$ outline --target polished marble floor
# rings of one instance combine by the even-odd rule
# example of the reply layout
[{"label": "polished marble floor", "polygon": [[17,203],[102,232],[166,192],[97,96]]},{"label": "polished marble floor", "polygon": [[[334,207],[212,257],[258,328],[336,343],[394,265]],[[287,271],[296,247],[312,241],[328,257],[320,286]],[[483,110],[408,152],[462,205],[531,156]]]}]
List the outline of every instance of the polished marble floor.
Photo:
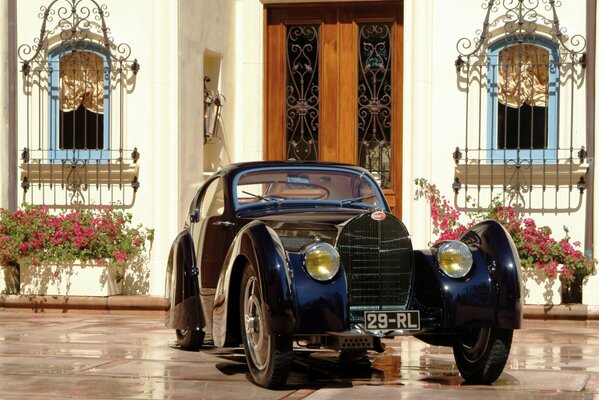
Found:
[{"label": "polished marble floor", "polygon": [[288,385],[282,390],[272,391],[257,387],[248,380],[248,371],[240,349],[227,350],[207,348],[199,352],[181,351],[173,346],[173,331],[163,328],[163,317],[154,315],[62,314],[0,311],[0,399],[308,399],[313,400],[344,399],[537,399],[542,396],[548,399],[599,399],[599,322],[526,321],[523,329],[516,332],[508,365],[499,380],[490,386],[464,385],[455,366],[450,349],[427,345],[414,338],[399,338],[386,341],[387,349],[384,354],[369,356],[369,362],[359,363],[351,369],[343,367],[332,352],[297,353]]}]

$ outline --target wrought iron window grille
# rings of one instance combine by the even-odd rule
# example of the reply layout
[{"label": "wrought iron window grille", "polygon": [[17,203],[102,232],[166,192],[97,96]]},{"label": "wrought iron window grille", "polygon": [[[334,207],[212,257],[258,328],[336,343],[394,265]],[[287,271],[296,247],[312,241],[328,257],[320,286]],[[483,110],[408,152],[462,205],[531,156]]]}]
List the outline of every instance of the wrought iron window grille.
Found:
[{"label": "wrought iron window grille", "polygon": [[[455,162],[454,190],[456,205],[465,210],[475,210],[497,198],[523,212],[572,212],[582,206],[582,195],[587,186],[586,177],[588,162],[584,138],[576,127],[577,117],[584,113],[584,107],[579,105],[586,64],[586,39],[580,34],[569,36],[566,29],[560,25],[557,10],[562,2],[551,0],[485,0],[481,3],[486,16],[474,39],[462,38],[457,43],[458,56],[455,62],[458,88],[465,94],[466,104],[464,145],[455,148],[452,156]],[[573,198],[572,193],[579,193],[578,198]]]},{"label": "wrought iron window grille", "polygon": [[24,202],[58,208],[94,206],[108,204],[124,208],[133,206],[139,186],[139,152],[137,148],[127,151],[125,115],[127,94],[133,92],[140,65],[136,59],[131,60],[131,47],[125,43],[115,43],[105,19],[110,15],[106,5],[101,5],[95,0],[55,0],[40,8],[41,29],[33,44],[23,44],[16,50],[21,64],[23,94],[25,98],[26,122],[19,133],[19,144],[22,149],[20,171]]}]

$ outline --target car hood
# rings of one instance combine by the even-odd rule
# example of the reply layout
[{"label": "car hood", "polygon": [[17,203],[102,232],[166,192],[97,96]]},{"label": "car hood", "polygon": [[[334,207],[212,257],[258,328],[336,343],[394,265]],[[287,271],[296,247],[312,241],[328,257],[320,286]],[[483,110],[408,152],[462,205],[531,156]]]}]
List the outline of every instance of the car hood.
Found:
[{"label": "car hood", "polygon": [[338,234],[346,223],[357,216],[374,211],[375,210],[353,209],[342,209],[336,208],[331,210],[296,210],[284,211],[256,216],[251,220],[259,220],[274,230],[282,242],[287,251],[296,252],[300,251],[302,247],[315,241],[322,241],[335,245],[337,240]]}]

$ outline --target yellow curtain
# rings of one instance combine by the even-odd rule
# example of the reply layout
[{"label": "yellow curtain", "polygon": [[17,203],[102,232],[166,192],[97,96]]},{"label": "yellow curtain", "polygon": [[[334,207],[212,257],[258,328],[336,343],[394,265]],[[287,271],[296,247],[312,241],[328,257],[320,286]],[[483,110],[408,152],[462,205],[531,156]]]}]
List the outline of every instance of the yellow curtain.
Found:
[{"label": "yellow curtain", "polygon": [[88,51],[78,51],[66,54],[60,56],[59,71],[61,84],[60,101],[60,107],[61,111],[66,112],[76,110],[81,104],[90,111],[100,114],[104,114],[104,65],[103,58],[98,54]]},{"label": "yellow curtain", "polygon": [[499,55],[498,94],[500,102],[511,107],[519,107],[524,104],[532,106],[546,106],[548,94],[549,58],[549,51],[533,44],[523,44],[508,47],[500,51]]}]

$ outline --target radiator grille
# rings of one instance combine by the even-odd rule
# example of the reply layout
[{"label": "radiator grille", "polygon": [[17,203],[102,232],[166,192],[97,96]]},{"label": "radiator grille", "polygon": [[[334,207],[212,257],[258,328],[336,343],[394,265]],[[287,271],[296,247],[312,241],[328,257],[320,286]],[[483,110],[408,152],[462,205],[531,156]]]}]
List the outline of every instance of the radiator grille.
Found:
[{"label": "radiator grille", "polygon": [[337,245],[347,277],[351,322],[363,322],[363,311],[386,310],[400,310],[405,309],[409,296],[412,280],[413,264],[413,254],[411,242],[408,231],[400,220],[390,214],[382,221],[377,221],[371,218],[370,213],[355,218],[346,225],[340,233]]}]

